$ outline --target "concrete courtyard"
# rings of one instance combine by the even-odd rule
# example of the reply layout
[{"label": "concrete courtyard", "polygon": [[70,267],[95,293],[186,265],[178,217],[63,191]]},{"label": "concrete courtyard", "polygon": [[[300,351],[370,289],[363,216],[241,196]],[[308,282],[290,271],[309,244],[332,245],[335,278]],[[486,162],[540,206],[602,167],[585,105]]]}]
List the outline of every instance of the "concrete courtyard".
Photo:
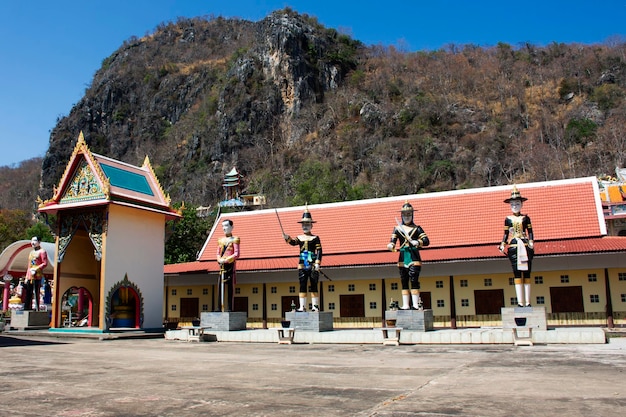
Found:
[{"label": "concrete courtyard", "polygon": [[91,338],[64,338],[12,335],[0,334],[1,375],[3,388],[0,392],[0,416],[405,416],[617,416],[626,414],[626,338],[613,338],[605,345],[541,345],[517,347],[510,345],[411,345],[389,346],[366,344],[293,344],[218,342],[200,343],[169,341],[163,338],[102,340]]}]

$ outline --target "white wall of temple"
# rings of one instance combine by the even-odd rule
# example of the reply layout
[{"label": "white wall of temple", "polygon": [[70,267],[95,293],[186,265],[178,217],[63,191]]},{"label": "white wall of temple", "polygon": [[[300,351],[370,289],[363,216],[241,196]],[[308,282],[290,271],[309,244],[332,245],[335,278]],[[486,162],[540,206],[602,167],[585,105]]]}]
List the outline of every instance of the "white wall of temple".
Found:
[{"label": "white wall of temple", "polygon": [[141,292],[143,298],[144,328],[158,328],[162,327],[163,291],[164,227],[165,221],[163,214],[112,204],[109,208],[107,233],[104,241],[102,275],[103,294],[105,298],[112,287],[127,275],[129,281],[135,284]]}]

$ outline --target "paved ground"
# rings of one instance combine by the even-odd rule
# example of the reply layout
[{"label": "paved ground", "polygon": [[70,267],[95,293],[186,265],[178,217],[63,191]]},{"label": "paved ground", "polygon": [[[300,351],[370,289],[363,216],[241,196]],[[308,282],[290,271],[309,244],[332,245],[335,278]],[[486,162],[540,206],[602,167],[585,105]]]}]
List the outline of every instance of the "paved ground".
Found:
[{"label": "paved ground", "polygon": [[102,341],[95,339],[59,339],[47,337],[0,335],[1,416],[569,416],[626,416],[626,338],[614,339],[607,345],[536,345],[532,347],[514,347],[510,345],[406,345],[397,346],[367,345],[232,343],[228,342],[192,343],[160,339],[125,339]]}]

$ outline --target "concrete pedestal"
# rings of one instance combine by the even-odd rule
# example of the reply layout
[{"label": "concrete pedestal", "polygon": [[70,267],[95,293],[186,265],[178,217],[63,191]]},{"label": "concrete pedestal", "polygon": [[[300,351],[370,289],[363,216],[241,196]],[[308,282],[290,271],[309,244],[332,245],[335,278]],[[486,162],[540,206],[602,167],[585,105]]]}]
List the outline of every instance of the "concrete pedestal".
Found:
[{"label": "concrete pedestal", "polygon": [[290,327],[294,328],[300,331],[312,331],[316,332],[331,331],[333,330],[333,316],[332,312],[293,312],[285,312],[285,319],[290,322]]},{"label": "concrete pedestal", "polygon": [[547,330],[546,312],[545,307],[504,307],[501,309],[502,321],[502,327],[505,329],[526,328],[540,330]]},{"label": "concrete pedestal", "polygon": [[200,319],[200,326],[209,329],[208,332],[212,330],[219,331],[233,331],[244,330],[246,329],[247,315],[245,312],[202,312]]},{"label": "concrete pedestal", "polygon": [[434,323],[433,312],[430,308],[423,310],[391,310],[385,311],[385,320],[396,320],[395,326],[405,330],[424,331],[432,331]]},{"label": "concrete pedestal", "polygon": [[44,311],[34,311],[12,310],[11,319],[11,324],[10,322],[11,329],[25,330],[26,329],[38,329],[49,328],[50,322],[50,312]]}]

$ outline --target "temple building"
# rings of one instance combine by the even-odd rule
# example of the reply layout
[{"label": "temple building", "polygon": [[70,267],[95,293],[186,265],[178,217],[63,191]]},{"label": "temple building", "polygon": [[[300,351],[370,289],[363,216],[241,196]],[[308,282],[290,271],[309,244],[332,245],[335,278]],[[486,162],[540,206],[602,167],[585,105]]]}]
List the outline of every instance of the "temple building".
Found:
[{"label": "temple building", "polygon": [[[497,248],[503,236],[504,219],[512,210],[504,201],[510,195],[512,185],[315,205],[307,207],[315,221],[312,234],[320,236],[323,249],[320,301],[321,310],[333,312],[334,328],[379,326],[390,301],[402,299],[396,253],[388,252],[387,246],[404,202],[409,201],[415,209],[415,223],[423,227],[430,240],[430,246],[422,249],[421,296],[425,307],[433,310],[436,327],[494,326],[501,323],[500,308],[518,305],[510,262]],[[521,212],[531,217],[535,243],[531,290],[532,305],[546,308],[548,325],[626,325],[626,238],[608,232],[626,220],[626,213],[614,208],[625,203],[609,204],[613,211],[608,212],[597,177],[519,184],[519,190],[527,199]],[[219,265],[216,261],[216,249],[223,219],[231,219],[234,224],[233,234],[239,237],[241,252],[237,264],[237,285],[235,289],[235,310],[248,312],[248,327],[276,326],[298,298],[297,251],[283,240],[278,217],[287,234],[294,236],[301,233],[299,221],[304,207],[221,213],[195,262],[165,266],[165,317],[172,321],[188,321],[216,308]]]},{"label": "temple building", "polygon": [[[266,203],[266,199],[264,195],[260,194],[242,194],[242,174],[238,172],[234,166],[224,177],[222,185],[225,193],[225,199],[219,202],[220,211],[247,210],[255,210],[263,207]],[[200,211],[198,215],[202,215]]]},{"label": "temple building", "polygon": [[65,171],[50,200],[40,202],[39,213],[54,219],[56,237],[53,282],[53,301],[51,315],[51,331],[72,328],[73,332],[79,327],[85,331],[106,332],[114,330],[161,329],[163,316],[163,268],[165,225],[166,220],[181,217],[170,207],[170,200],[161,187],[147,157],[140,168],[90,152],[81,132]]}]

